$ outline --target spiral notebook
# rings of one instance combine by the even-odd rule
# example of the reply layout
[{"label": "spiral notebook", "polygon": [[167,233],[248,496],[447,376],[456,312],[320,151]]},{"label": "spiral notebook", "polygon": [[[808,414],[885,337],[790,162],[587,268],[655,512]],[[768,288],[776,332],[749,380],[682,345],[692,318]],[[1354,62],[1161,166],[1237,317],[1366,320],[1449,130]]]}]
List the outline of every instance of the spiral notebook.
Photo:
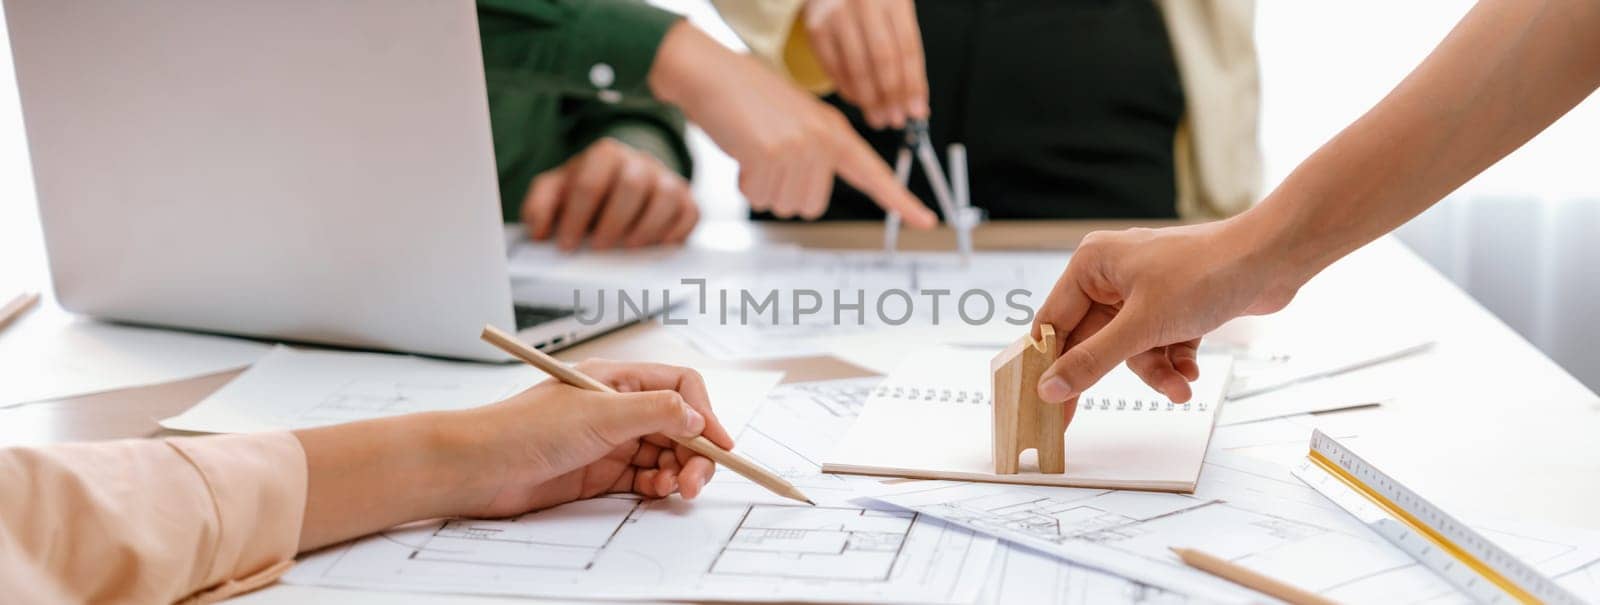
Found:
[{"label": "spiral notebook", "polygon": [[1175,404],[1141,382],[1129,369],[1120,366],[1082,396],[1065,438],[1066,473],[1040,474],[1031,449],[1022,456],[1019,474],[995,475],[991,447],[992,425],[989,362],[997,350],[947,347],[920,351],[906,358],[871,394],[861,414],[845,438],[823,464],[824,472],[1078,487],[1193,492],[1216,417],[1231,374],[1232,358],[1226,355],[1201,355],[1201,379],[1192,384],[1193,396],[1188,403]]}]

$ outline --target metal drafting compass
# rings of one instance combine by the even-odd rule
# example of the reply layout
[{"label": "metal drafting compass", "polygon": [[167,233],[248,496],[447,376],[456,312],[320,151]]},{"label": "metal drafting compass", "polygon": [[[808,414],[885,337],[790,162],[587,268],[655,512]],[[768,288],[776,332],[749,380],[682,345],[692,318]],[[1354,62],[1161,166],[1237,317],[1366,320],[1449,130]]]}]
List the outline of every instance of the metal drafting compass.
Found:
[{"label": "metal drafting compass", "polygon": [[[971,232],[983,219],[983,211],[970,205],[965,147],[959,143],[950,144],[948,151],[951,173],[948,181],[932,143],[927,119],[911,120],[905,128],[905,140],[898,152],[894,169],[897,180],[904,186],[909,186],[913,154],[922,166],[944,219],[956,232],[958,249],[964,263],[970,261],[973,247]],[[886,221],[884,239],[885,251],[892,255],[896,250],[901,221],[901,216],[889,212]]]}]

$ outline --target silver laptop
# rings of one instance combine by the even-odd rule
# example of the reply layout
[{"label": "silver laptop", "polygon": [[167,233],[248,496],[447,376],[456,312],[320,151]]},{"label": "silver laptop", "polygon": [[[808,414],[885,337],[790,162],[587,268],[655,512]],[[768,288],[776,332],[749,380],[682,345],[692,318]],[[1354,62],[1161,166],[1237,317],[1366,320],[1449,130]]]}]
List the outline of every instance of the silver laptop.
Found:
[{"label": "silver laptop", "polygon": [[[484,323],[518,331],[529,342],[552,350],[636,320],[622,315],[579,322],[573,308],[516,306],[508,273],[474,3],[470,0],[407,2],[375,0],[241,2],[208,0],[4,0],[50,265],[58,299],[69,310],[110,319],[278,339],[486,360],[505,358],[477,337]],[[574,298],[562,283],[516,287],[533,301]]]}]

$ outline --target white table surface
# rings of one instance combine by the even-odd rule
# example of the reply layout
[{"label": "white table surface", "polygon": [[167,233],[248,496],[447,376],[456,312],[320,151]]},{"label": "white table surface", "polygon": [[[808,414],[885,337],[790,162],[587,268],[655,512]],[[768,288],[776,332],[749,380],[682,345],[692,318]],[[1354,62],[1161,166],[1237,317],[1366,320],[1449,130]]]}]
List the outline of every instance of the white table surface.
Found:
[{"label": "white table surface", "polygon": [[[1394,327],[1431,334],[1437,342],[1429,352],[1364,371],[1360,375],[1394,396],[1383,406],[1320,415],[1319,419],[1359,436],[1348,441],[1358,452],[1446,509],[1477,511],[1600,530],[1594,502],[1600,502],[1600,399],[1395,240],[1386,238],[1353,254],[1310,283],[1284,312],[1271,317],[1246,319],[1228,327],[1229,334],[1339,330],[1340,326]],[[117,410],[124,416],[140,416],[137,408],[169,394],[166,410],[191,404],[222,383],[217,377],[142,389],[120,401],[116,394],[97,396],[93,408],[74,407],[70,401],[0,411],[0,425],[33,426],[49,434],[75,434],[70,429],[103,421],[96,410]],[[691,364],[711,362],[655,325],[639,325],[564,352],[568,359],[595,355]],[[364,592],[279,585],[239,598],[240,602],[488,602],[499,600],[476,597]],[[814,226],[804,231],[723,224],[707,230],[722,239],[732,233],[749,242],[814,239],[830,246],[873,231],[869,225]],[[990,226],[987,240],[1031,247],[1077,239],[1048,237],[1053,226]],[[861,374],[851,366],[812,359],[795,361],[791,379],[814,379]],[[1254,447],[1243,452],[1288,464],[1304,455],[1303,446]],[[103,431],[149,434],[124,422]],[[1011,236],[1005,229],[1017,229],[1025,235]]]}]

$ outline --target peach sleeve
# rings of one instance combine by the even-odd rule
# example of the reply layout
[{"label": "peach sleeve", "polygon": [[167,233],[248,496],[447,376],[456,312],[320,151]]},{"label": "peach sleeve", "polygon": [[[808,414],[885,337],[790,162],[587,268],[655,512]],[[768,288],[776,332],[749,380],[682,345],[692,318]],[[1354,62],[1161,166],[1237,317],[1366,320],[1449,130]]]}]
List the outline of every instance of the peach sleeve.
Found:
[{"label": "peach sleeve", "polygon": [[288,432],[152,440],[130,440],[0,450],[0,583],[22,602],[213,602],[270,584],[292,565],[301,529],[306,492],[306,461],[298,440]]}]

